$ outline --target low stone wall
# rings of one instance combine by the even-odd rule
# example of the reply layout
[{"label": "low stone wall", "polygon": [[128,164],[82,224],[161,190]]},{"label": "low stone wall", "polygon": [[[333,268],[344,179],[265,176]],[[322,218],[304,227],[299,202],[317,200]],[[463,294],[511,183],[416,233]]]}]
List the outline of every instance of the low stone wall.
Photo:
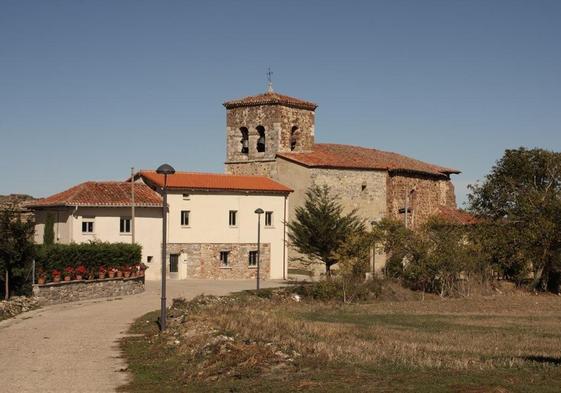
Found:
[{"label": "low stone wall", "polygon": [[113,278],[94,280],[87,280],[52,283],[34,286],[34,295],[39,301],[43,305],[57,304],[90,299],[112,297],[116,297],[137,294],[144,291],[144,277],[119,278]]},{"label": "low stone wall", "polygon": [[39,307],[38,299],[31,297],[21,296],[17,296],[13,297],[6,301],[0,301],[0,321],[6,319],[13,317],[19,314]]}]

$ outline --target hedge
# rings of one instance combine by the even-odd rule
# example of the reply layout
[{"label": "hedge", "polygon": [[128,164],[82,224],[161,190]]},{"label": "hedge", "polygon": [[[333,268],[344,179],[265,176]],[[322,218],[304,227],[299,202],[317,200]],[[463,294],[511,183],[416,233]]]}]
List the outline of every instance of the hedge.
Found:
[{"label": "hedge", "polygon": [[98,270],[100,266],[120,268],[137,264],[141,262],[141,246],[137,244],[123,243],[91,242],[90,243],[74,244],[39,245],[37,249],[36,260],[37,268],[49,272],[55,269],[62,271],[69,266],[75,268],[80,265],[84,265],[89,271]]}]

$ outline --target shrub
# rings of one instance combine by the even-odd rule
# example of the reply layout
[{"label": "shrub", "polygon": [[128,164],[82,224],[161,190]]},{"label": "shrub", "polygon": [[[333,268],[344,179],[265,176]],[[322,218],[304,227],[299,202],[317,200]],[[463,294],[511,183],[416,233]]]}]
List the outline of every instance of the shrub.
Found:
[{"label": "shrub", "polygon": [[65,244],[43,245],[37,246],[37,267],[46,271],[58,270],[61,271],[68,267],[75,269],[79,266],[83,266],[89,271],[98,271],[100,267],[108,265],[111,266],[128,266],[139,263],[141,258],[141,246],[137,244],[97,242],[91,242],[80,244]]}]

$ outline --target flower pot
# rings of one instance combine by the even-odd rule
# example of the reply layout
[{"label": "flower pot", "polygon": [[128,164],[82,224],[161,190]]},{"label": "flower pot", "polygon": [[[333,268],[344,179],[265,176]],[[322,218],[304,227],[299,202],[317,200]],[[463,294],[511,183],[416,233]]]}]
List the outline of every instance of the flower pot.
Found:
[{"label": "flower pot", "polygon": [[83,279],[82,275],[76,275],[76,280],[82,280]]},{"label": "flower pot", "polygon": [[44,277],[38,277],[38,285],[44,285],[46,281],[46,278]]},{"label": "flower pot", "polygon": [[122,278],[123,276],[123,272],[121,271],[117,271],[116,275],[117,275],[118,278]]},{"label": "flower pot", "polygon": [[138,276],[140,276],[141,277],[145,275],[143,274],[145,274],[143,270],[142,270],[138,272]]},{"label": "flower pot", "polygon": [[106,273],[101,273],[100,271],[99,275],[99,279],[105,279],[105,277]]},{"label": "flower pot", "polygon": [[64,281],[71,281],[71,276],[64,276]]},{"label": "flower pot", "polygon": [[137,276],[137,272],[132,272],[131,275],[131,277],[136,277]]},{"label": "flower pot", "polygon": [[110,278],[114,278],[115,276],[115,272],[111,271],[108,273],[108,277]]},{"label": "flower pot", "polygon": [[61,276],[59,275],[55,276],[53,276],[53,281],[56,282],[60,282],[61,280]]},{"label": "flower pot", "polygon": [[123,274],[125,278],[129,278],[131,274],[131,272],[123,272]]}]

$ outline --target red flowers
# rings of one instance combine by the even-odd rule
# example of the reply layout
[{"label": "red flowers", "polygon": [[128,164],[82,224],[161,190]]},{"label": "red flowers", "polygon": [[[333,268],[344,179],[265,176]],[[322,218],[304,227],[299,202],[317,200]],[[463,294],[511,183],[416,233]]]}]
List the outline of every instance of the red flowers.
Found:
[{"label": "red flowers", "polygon": [[81,276],[85,275],[86,271],[87,273],[87,268],[83,265],[78,265],[75,270],[75,274]]}]

